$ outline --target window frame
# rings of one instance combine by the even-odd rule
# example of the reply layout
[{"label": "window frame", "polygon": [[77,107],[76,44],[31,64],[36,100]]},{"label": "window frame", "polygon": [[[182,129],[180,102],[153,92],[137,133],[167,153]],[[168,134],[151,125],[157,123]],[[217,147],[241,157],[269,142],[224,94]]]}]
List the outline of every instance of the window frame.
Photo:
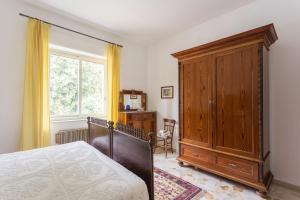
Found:
[{"label": "window frame", "polygon": [[[49,113],[51,109],[50,106],[50,97],[51,99],[50,90],[50,75],[51,71],[50,60],[50,56],[53,55],[70,58],[73,59],[77,59],[79,60],[79,64],[78,89],[78,114],[72,115],[51,115],[50,113],[50,120],[53,122],[75,121],[79,121],[86,120],[87,116],[92,116],[106,119],[107,115],[107,101],[108,91],[107,86],[108,88],[107,81],[107,70],[106,59],[98,57],[94,57],[86,55],[84,55],[85,53],[84,51],[81,55],[80,53],[75,53],[58,49],[50,48],[49,51],[49,87],[48,86],[49,92]],[[101,113],[81,114],[82,108],[82,61],[91,62],[99,64],[102,64],[104,67],[104,113],[99,114]]]}]

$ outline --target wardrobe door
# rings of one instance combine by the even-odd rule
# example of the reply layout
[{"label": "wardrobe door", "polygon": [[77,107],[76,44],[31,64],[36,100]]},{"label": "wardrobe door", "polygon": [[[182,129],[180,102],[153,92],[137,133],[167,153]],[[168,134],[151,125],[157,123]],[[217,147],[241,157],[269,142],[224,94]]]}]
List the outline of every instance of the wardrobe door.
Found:
[{"label": "wardrobe door", "polygon": [[259,115],[258,104],[258,87],[259,89],[258,78],[259,60],[258,47],[255,45],[232,50],[221,54],[217,54],[215,58],[216,82],[216,132],[214,135],[214,148],[223,151],[240,155],[254,157],[258,157],[258,119]]},{"label": "wardrobe door", "polygon": [[181,98],[181,108],[180,112],[183,123],[181,125],[181,140],[188,143],[202,146],[207,147],[212,147],[212,110],[211,106],[212,88],[212,68],[213,68],[211,56],[204,56],[206,57],[197,58],[181,63],[181,76],[180,80],[182,97]]}]

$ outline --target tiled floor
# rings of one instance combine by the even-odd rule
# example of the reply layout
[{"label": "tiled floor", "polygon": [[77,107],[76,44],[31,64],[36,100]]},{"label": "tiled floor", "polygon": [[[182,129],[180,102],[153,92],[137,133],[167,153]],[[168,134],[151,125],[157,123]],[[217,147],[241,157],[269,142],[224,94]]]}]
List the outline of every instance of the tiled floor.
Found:
[{"label": "tiled floor", "polygon": [[[196,170],[190,167],[180,167],[176,159],[176,154],[171,155],[171,152],[166,160],[164,154],[155,154],[154,159],[154,163],[155,167],[157,167],[185,180],[203,189],[202,194],[200,199],[207,200],[263,200],[258,196],[257,196],[254,190],[238,184],[207,173]],[[294,191],[280,186],[272,183],[268,199],[277,200],[300,200],[300,192]]]}]

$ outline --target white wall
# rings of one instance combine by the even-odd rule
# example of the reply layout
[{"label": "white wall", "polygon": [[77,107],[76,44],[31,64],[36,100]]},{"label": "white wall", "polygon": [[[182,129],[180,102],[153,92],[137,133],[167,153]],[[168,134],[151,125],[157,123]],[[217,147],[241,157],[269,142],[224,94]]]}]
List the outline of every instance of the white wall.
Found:
[{"label": "white wall", "polygon": [[[30,15],[73,29],[101,38],[125,45],[122,51],[121,76],[121,88],[128,89],[136,89],[145,90],[147,86],[145,81],[146,77],[145,69],[146,63],[146,49],[131,42],[125,40],[109,32],[103,31],[82,23],[39,8],[28,5],[21,1],[15,0],[0,0],[0,22],[1,26],[0,35],[0,61],[1,59],[0,69],[0,153],[4,153],[16,151],[18,147],[20,132],[22,105],[25,54],[26,30],[26,18],[19,16],[19,12]],[[85,37],[58,29],[53,27],[50,33],[50,41],[57,44],[90,52],[100,54],[104,54],[105,44]],[[73,128],[85,126],[86,122],[83,121],[79,122],[73,122],[52,124],[52,131],[54,132],[59,129],[73,127]]]},{"label": "white wall", "polygon": [[[271,141],[271,167],[276,179],[300,186],[300,155],[299,135],[300,125],[300,92],[298,88],[300,84],[300,70],[299,66],[300,60],[300,43],[299,39],[300,33],[300,4],[299,0],[258,0],[253,3],[238,9],[230,13],[213,19],[183,32],[149,47],[148,54],[148,89],[150,108],[158,111],[158,121],[160,122],[162,117],[171,117],[178,120],[178,92],[175,88],[175,98],[172,100],[160,100],[160,87],[164,85],[174,85],[176,89],[178,85],[178,72],[176,59],[172,58],[169,54],[212,41],[273,22],[278,33],[279,39],[271,48],[270,57],[270,119]],[[158,127],[161,128],[161,122]]]}]

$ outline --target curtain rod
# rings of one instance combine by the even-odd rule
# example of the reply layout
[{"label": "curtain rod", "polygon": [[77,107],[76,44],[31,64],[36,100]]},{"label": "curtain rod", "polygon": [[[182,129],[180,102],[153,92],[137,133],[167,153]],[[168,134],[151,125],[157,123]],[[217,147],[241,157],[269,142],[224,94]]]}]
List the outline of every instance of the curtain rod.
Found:
[{"label": "curtain rod", "polygon": [[124,47],[122,45],[118,44],[102,39],[96,37],[83,33],[82,33],[78,31],[73,30],[62,26],[51,23],[40,19],[29,16],[22,13],[19,13],[19,15],[27,18],[30,18],[38,20],[50,25],[53,26],[69,31],[81,35],[97,40],[107,43],[116,45],[120,47]]}]

